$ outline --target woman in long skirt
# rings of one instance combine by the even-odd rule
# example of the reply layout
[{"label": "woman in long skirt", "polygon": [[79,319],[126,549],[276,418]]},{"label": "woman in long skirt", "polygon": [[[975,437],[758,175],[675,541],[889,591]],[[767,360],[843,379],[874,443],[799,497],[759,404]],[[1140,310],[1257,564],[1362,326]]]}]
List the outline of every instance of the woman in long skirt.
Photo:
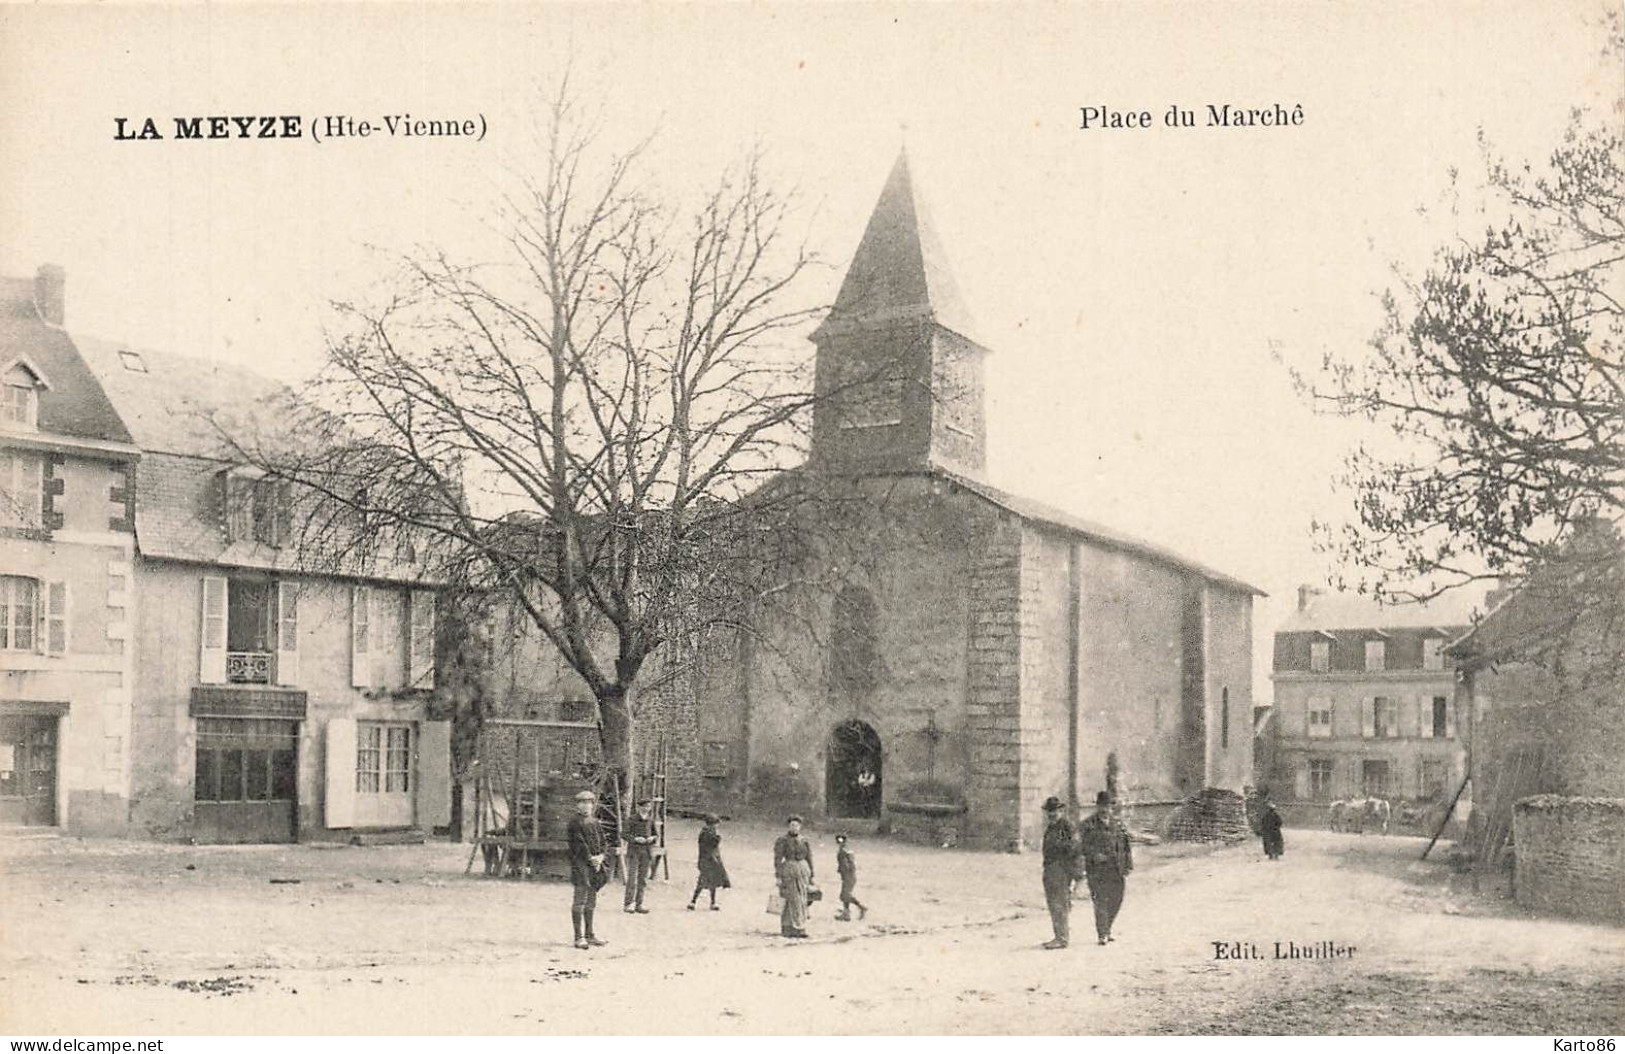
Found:
[{"label": "woman in long skirt", "polygon": [[721,819],[715,814],[707,814],[704,818],[704,825],[698,834],[698,879],[690,901],[687,906],[689,910],[694,910],[702,889],[709,892],[711,910],[720,910],[716,898],[716,891],[720,888],[730,888],[731,883],[720,854],[720,834],[716,828]]},{"label": "woman in long skirt", "polygon": [[774,862],[779,891],[783,904],[781,911],[781,934],[790,938],[804,938],[808,936],[806,929],[808,917],[808,892],[813,879],[812,853],[809,843],[801,835],[802,817],[792,815],[787,822],[787,833],[777,839],[774,846]]},{"label": "woman in long skirt", "polygon": [[1272,860],[1278,860],[1284,853],[1283,820],[1273,804],[1266,802],[1260,820],[1260,830],[1263,848],[1267,856]]}]

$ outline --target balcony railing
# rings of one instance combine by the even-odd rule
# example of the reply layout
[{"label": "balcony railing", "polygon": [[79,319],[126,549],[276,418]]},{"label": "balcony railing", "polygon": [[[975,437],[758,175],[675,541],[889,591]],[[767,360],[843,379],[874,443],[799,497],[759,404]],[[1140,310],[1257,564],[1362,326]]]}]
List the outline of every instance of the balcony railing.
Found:
[{"label": "balcony railing", "polygon": [[275,656],[271,653],[259,652],[228,652],[226,659],[226,679],[228,683],[241,684],[271,684],[274,679]]}]

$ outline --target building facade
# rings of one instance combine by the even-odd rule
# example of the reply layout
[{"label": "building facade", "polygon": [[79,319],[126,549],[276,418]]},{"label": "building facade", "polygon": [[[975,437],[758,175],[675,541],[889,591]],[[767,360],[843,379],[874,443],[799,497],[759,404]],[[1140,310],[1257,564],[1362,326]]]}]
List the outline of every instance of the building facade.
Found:
[{"label": "building facade", "polygon": [[819,391],[808,463],[796,472],[862,498],[861,553],[815,555],[801,578],[842,584],[808,600],[802,617],[764,616],[754,632],[699,651],[695,675],[705,799],[727,807],[808,809],[817,815],[1001,847],[1036,846],[1044,828],[1041,804],[1049,795],[1086,803],[1105,785],[1110,757],[1126,802],[1168,803],[1212,785],[1239,790],[1250,778],[1252,759],[1251,622],[1254,587],[1127,535],[996,488],[986,480],[984,380],[992,355],[977,340],[904,159],[900,157],[882,192],[828,318],[814,334]]},{"label": "building facade", "polygon": [[266,477],[233,455],[227,434],[250,434],[274,441],[277,424],[292,419],[290,391],[249,371],[85,338],[84,353],[141,452],[135,479],[130,788],[129,827],[136,837],[232,843],[343,839],[364,831],[432,831],[451,822],[450,722],[434,718],[437,590],[404,546],[365,561],[317,559],[308,551],[296,525],[297,496],[286,482]]},{"label": "building facade", "polygon": [[42,267],[34,280],[0,278],[0,535],[0,826],[56,827],[86,835],[123,834],[128,814],[133,682],[133,481],[140,452],[64,328],[65,277],[59,268]]},{"label": "building facade", "polygon": [[1466,774],[1466,724],[1458,710],[1455,665],[1444,649],[1469,626],[1477,597],[1448,597],[1429,605],[1380,606],[1363,598],[1326,594],[1307,586],[1300,588],[1298,608],[1275,633],[1273,666],[1274,704],[1266,727],[1272,768],[1259,774],[1276,802],[1324,803],[1359,796],[1432,803],[1452,796]]}]

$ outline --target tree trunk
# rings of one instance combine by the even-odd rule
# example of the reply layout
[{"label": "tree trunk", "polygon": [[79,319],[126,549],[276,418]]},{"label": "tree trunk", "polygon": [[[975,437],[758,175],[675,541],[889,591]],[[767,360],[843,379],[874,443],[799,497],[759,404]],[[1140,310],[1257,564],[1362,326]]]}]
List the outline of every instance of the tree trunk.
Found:
[{"label": "tree trunk", "polygon": [[612,775],[617,815],[621,824],[625,823],[630,814],[632,803],[628,799],[633,792],[632,781],[636,773],[634,762],[635,725],[632,704],[634,692],[625,686],[614,686],[599,696],[600,722],[600,739],[606,771]]}]

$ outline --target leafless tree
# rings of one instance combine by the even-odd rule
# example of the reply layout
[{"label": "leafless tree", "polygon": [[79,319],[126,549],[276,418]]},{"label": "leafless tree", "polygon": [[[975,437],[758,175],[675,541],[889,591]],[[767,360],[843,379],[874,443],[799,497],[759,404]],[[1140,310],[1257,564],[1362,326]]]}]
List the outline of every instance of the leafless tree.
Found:
[{"label": "leafless tree", "polygon": [[807,506],[830,507],[811,475],[783,472],[802,457],[814,390],[811,354],[800,333],[817,308],[801,291],[815,258],[789,232],[795,199],[770,185],[757,154],[726,170],[695,208],[679,211],[646,187],[646,144],[617,153],[604,148],[605,128],[581,111],[567,81],[547,102],[537,166],[516,176],[492,225],[501,237],[501,259],[468,266],[437,250],[404,261],[399,282],[377,307],[345,302],[325,371],[306,393],[297,449],[249,453],[300,490],[307,548],[342,561],[408,559],[434,565],[471,591],[516,607],[582,679],[599,702],[603,751],[612,772],[631,772],[640,677],[651,657],[714,625],[748,626],[757,607],[794,594],[810,562]]},{"label": "leafless tree", "polygon": [[1441,247],[1422,278],[1400,277],[1400,286],[1383,297],[1386,321],[1363,356],[1327,355],[1320,375],[1298,382],[1320,408],[1385,426],[1395,439],[1378,438],[1350,455],[1342,482],[1355,498],[1355,517],[1341,529],[1318,526],[1321,545],[1354,571],[1362,588],[1397,598],[1426,599],[1471,581],[1498,576],[1526,578],[1539,566],[1543,582],[1563,581],[1570,613],[1617,627],[1621,621],[1622,584],[1617,551],[1595,541],[1616,536],[1625,508],[1625,323],[1625,153],[1617,130],[1591,123],[1578,111],[1546,166],[1508,164],[1485,147],[1490,218],[1480,234]]}]

